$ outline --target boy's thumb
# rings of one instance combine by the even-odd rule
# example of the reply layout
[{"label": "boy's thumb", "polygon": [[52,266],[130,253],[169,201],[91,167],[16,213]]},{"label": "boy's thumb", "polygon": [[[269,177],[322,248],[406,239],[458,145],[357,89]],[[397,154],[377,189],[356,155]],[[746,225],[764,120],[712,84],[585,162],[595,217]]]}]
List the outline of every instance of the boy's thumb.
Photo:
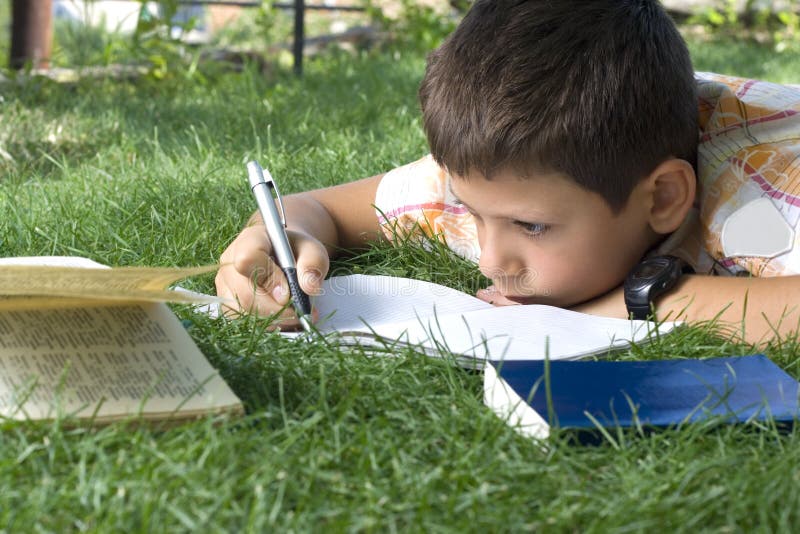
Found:
[{"label": "boy's thumb", "polygon": [[288,303],[290,297],[288,289],[280,281],[272,288],[271,295],[276,302],[281,305],[284,305]]},{"label": "boy's thumb", "polygon": [[322,276],[321,272],[317,269],[311,268],[304,269],[299,272],[299,282],[302,289],[309,295],[315,295],[319,294],[321,290]]},{"label": "boy's thumb", "polygon": [[305,236],[297,239],[294,243],[297,262],[297,267],[299,282],[301,289],[309,295],[318,295],[321,290],[322,282],[329,269],[329,257],[324,245],[314,238],[309,236]]}]

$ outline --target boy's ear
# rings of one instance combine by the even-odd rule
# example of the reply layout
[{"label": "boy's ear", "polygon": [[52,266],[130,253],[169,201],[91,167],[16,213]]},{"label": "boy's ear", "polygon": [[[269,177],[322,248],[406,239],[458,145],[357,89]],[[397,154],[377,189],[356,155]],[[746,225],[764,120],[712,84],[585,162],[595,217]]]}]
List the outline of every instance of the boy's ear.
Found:
[{"label": "boy's ear", "polygon": [[652,229],[659,234],[666,234],[674,232],[681,225],[694,202],[696,191],[696,177],[693,167],[685,160],[674,158],[665,161],[658,165],[645,181],[650,204],[649,222]]}]

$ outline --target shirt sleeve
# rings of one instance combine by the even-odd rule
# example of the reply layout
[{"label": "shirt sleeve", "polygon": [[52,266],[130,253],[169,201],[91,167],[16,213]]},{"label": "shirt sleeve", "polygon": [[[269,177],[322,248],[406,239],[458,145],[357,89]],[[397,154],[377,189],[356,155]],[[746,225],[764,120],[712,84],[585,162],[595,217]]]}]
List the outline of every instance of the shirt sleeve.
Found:
[{"label": "shirt sleeve", "polygon": [[473,218],[464,206],[458,204],[450,191],[449,185],[450,175],[435,162],[431,156],[427,155],[417,161],[395,169],[385,174],[378,187],[375,200],[376,214],[383,233],[389,240],[394,241],[399,237],[415,236],[441,239],[456,253],[470,260],[477,261],[479,254],[478,240]]}]

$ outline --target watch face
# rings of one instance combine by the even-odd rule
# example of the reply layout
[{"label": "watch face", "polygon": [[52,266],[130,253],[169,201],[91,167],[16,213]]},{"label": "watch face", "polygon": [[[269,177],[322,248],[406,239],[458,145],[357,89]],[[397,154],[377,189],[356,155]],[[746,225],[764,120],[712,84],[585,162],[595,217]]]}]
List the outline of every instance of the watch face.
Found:
[{"label": "watch face", "polygon": [[636,280],[646,279],[650,279],[656,276],[662,272],[664,268],[664,266],[660,264],[650,263],[644,263],[632,274],[632,278]]}]

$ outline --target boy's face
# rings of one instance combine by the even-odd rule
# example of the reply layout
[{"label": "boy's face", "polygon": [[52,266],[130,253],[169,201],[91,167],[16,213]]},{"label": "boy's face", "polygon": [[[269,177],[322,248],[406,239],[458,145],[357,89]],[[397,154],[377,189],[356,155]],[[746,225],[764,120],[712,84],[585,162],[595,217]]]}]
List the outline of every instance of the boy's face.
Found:
[{"label": "boy's face", "polygon": [[600,195],[584,189],[562,175],[546,173],[520,178],[507,170],[487,180],[479,173],[472,172],[465,177],[452,176],[451,191],[474,217],[481,249],[479,265],[481,272],[493,281],[495,288],[506,297],[521,303],[541,303],[567,307],[599,296],[617,286],[657,238],[648,223],[649,206],[641,183],[633,192],[625,208],[615,215]]}]

